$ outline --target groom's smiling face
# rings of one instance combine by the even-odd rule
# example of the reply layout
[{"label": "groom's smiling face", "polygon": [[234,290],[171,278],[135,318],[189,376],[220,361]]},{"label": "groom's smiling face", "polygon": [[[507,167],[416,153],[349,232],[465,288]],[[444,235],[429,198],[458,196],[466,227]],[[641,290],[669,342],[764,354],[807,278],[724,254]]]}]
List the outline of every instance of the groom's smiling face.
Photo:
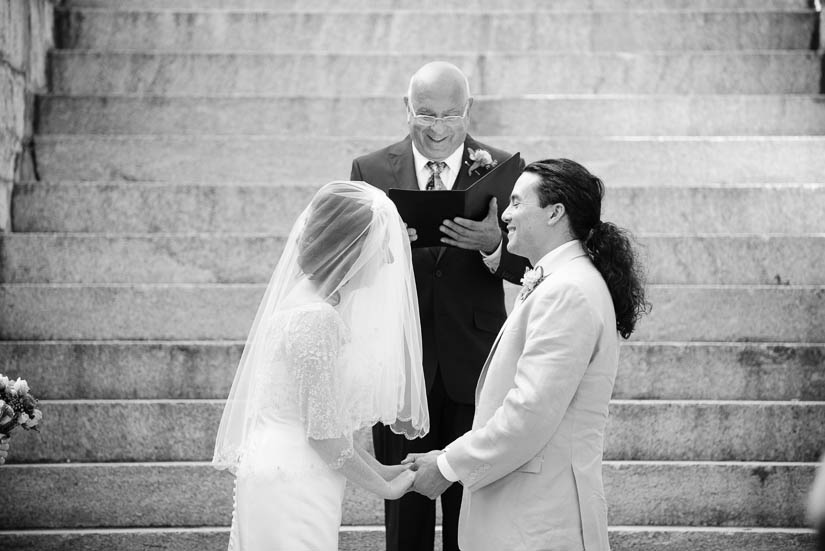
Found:
[{"label": "groom's smiling face", "polygon": [[[416,86],[405,100],[408,111],[408,121],[411,137],[418,151],[427,158],[434,161],[442,161],[451,155],[464,141],[467,134],[469,110],[473,99],[468,97],[463,83],[459,86]],[[420,116],[435,117],[436,121],[421,120]]]}]

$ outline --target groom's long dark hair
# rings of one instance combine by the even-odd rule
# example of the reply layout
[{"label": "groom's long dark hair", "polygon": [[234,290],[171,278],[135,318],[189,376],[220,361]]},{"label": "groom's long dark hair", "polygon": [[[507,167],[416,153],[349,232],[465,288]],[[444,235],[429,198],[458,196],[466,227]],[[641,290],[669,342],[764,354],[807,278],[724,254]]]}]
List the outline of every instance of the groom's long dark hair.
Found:
[{"label": "groom's long dark hair", "polygon": [[554,204],[562,204],[569,219],[569,225],[574,237],[582,241],[591,259],[607,284],[614,306],[618,331],[625,340],[632,334],[640,317],[650,310],[650,304],[646,301],[643,270],[632,244],[630,234],[625,230],[611,223],[601,221],[601,204],[604,193],[603,182],[581,165],[568,159],[549,159],[530,163],[524,171],[538,175],[540,182],[537,191],[541,208]]}]

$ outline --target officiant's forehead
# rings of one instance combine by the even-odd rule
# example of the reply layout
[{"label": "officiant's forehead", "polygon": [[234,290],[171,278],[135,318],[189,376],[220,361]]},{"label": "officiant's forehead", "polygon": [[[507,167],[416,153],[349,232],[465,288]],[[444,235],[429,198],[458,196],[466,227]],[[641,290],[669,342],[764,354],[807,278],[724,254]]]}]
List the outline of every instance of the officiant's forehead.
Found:
[{"label": "officiant's forehead", "polygon": [[441,111],[450,110],[463,110],[465,105],[470,98],[468,81],[463,73],[455,66],[448,64],[428,64],[415,73],[411,79],[408,91],[408,98],[412,103],[411,107],[417,110],[425,108],[433,110],[437,108]]}]

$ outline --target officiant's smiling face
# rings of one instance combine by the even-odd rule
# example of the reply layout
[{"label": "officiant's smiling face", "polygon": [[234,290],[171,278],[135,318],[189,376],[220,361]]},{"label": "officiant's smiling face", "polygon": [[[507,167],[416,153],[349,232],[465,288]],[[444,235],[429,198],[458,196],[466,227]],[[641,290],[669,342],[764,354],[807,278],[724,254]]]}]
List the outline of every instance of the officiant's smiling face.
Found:
[{"label": "officiant's smiling face", "polygon": [[466,78],[455,65],[442,62],[434,62],[424,66],[412,77],[407,97],[403,98],[407,108],[407,117],[411,137],[418,151],[427,158],[434,161],[442,161],[451,155],[465,140],[469,123],[469,114],[472,103]]}]

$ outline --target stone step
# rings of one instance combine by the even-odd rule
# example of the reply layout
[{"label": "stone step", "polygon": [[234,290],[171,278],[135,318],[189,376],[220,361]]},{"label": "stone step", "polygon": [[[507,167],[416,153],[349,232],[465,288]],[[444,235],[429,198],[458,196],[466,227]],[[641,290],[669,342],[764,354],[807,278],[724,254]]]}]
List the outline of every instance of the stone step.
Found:
[{"label": "stone step", "polygon": [[[13,192],[13,228],[15,232],[106,232],[129,233],[172,232],[184,233],[197,232],[287,233],[294,221],[294,212],[299,206],[308,204],[318,185],[293,183],[282,185],[250,184],[203,184],[182,185],[156,182],[27,182],[15,184]],[[825,233],[825,184],[787,185],[717,185],[668,187],[625,185],[608,182],[602,218],[641,233],[677,234],[696,233],[808,234]]]},{"label": "stone step", "polygon": [[[0,283],[267,283],[282,252],[286,235],[256,234],[94,234],[14,233],[0,236]],[[821,259],[825,246],[825,234],[769,236],[737,235],[698,235],[668,236],[637,234],[643,252],[650,284],[766,284],[825,285]]]},{"label": "stone step", "polygon": [[[554,0],[550,2],[543,0],[417,0],[415,4],[416,9],[429,10],[519,11],[523,12],[548,11],[627,10],[631,9],[688,10],[811,10],[810,0]],[[201,11],[218,9],[224,10],[311,11],[385,10],[409,8],[408,0],[349,0],[343,4],[338,0],[64,0],[63,5],[72,8],[97,8],[123,11],[172,9]]]},{"label": "stone step", "polygon": [[[151,284],[91,285],[61,284],[0,284],[0,340],[109,340],[132,339],[186,340],[245,339],[264,289],[260,284]],[[821,286],[774,286],[648,285],[647,297],[654,306],[651,314],[642,319],[634,336],[637,341],[698,341],[825,342],[825,289]],[[508,286],[506,302],[512,305],[519,287]]]},{"label": "stone step", "polygon": [[[540,135],[590,136],[747,135],[825,135],[825,95],[667,95],[657,96],[541,95],[527,97],[476,97],[472,112],[470,133],[474,134],[503,136]],[[364,137],[395,134],[404,130],[405,111],[400,97],[195,97],[191,98],[122,96],[40,96],[38,102],[38,133],[43,134],[276,134]]]},{"label": "stone step", "polygon": [[[396,142],[399,137],[355,138],[318,137],[304,138],[264,136],[61,136],[36,137],[37,160],[40,180],[150,180],[180,183],[267,182],[283,185],[311,182],[316,188],[332,180],[349,178],[352,158]],[[610,186],[620,184],[675,186],[694,183],[822,183],[825,172],[825,137],[638,137],[598,138],[576,137],[482,137],[478,140],[512,152],[520,151],[527,161],[556,157],[566,157],[580,162]]]},{"label": "stone step", "polygon": [[[0,529],[141,527],[227,526],[231,516],[233,477],[204,463],[5,465],[3,474],[16,482],[0,492]],[[816,463],[700,462],[607,462],[604,466],[605,489],[609,510],[609,522],[613,525],[767,527],[804,527],[804,501],[815,473]],[[383,501],[357,488],[349,487],[343,514],[343,525],[377,525],[383,522]]]},{"label": "stone step", "polygon": [[[612,400],[606,432],[605,459],[613,460],[708,461],[767,461],[816,462],[821,454],[821,444],[825,437],[825,402],[703,401]],[[11,463],[130,462],[207,461],[211,459],[216,435],[224,404],[223,400],[170,401],[162,400],[88,401],[84,400],[56,401],[41,400],[39,406],[44,416],[43,433],[27,432],[15,435],[14,449],[7,460]],[[359,439],[364,448],[371,449],[371,436],[365,431]]]},{"label": "stone step", "polygon": [[[226,551],[230,530],[225,527],[205,527],[201,528],[134,528],[0,531],[0,538],[17,551],[66,551],[80,549],[87,551],[144,551],[149,548],[154,549],[182,551]],[[815,544],[815,534],[810,530],[802,528],[777,528],[626,526],[611,526],[608,530],[611,549],[617,551],[735,551],[809,551]],[[385,551],[385,534],[383,526],[343,526],[339,533],[339,551]],[[437,526],[434,551],[442,551],[440,531]]]},{"label": "stone step", "polygon": [[302,53],[258,54],[111,52],[79,50],[59,50],[50,55],[50,80],[52,93],[76,95],[142,94],[176,96],[236,94],[307,95],[403,95],[411,74],[433,58],[442,58],[459,66],[467,74],[475,94],[490,95],[622,93],[729,94],[814,94],[820,92],[821,55],[813,52],[797,51],[639,53],[562,53],[550,51],[523,53],[445,54],[443,50],[422,54],[390,54]]},{"label": "stone step", "polygon": [[[243,349],[243,341],[185,341],[173,342],[151,341],[86,341],[76,342],[0,341],[0,372],[10,377],[23,377],[29,380],[37,398],[45,399],[226,399]],[[785,343],[694,343],[626,342],[622,344],[613,396],[617,399],[719,400],[780,400],[825,401],[825,345]]]},{"label": "stone step", "polygon": [[440,51],[530,51],[676,51],[707,50],[808,50],[818,26],[818,14],[812,11],[747,12],[649,11],[578,12],[536,11],[528,17],[517,11],[486,13],[471,9],[436,11],[409,6],[414,9],[386,11],[317,12],[229,11],[117,11],[80,9],[58,10],[56,16],[56,47],[60,49],[196,51],[200,52],[231,51],[278,53],[300,51],[363,53],[377,52],[416,53],[431,51],[436,44]]}]

